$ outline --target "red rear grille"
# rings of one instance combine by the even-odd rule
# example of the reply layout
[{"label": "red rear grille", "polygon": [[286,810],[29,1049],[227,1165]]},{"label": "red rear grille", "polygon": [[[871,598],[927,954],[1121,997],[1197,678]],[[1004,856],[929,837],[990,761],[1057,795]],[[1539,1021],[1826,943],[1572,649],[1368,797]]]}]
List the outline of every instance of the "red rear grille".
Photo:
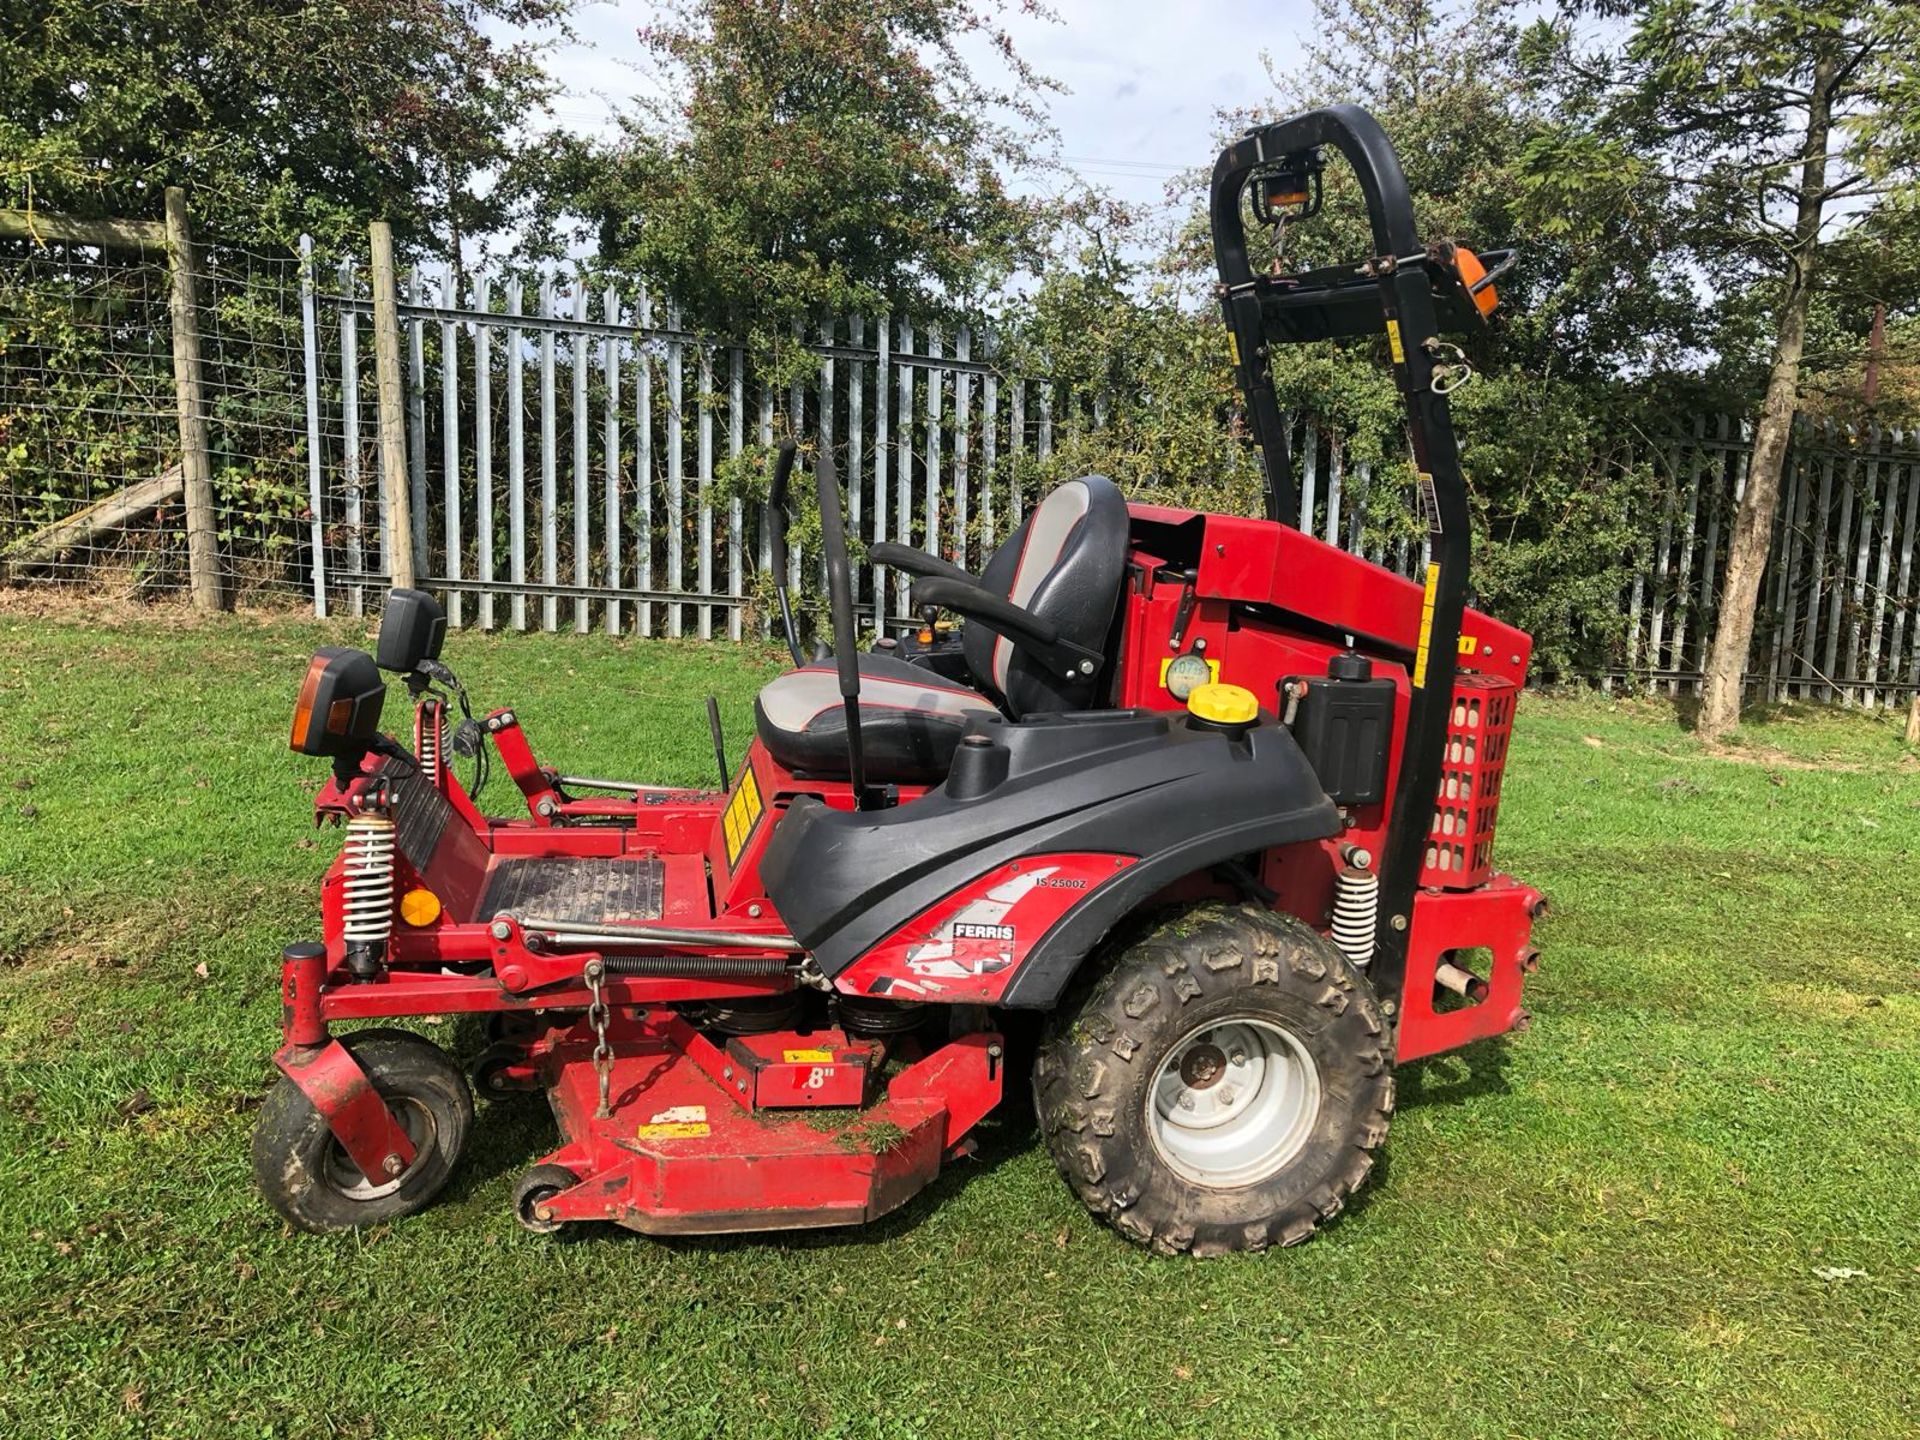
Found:
[{"label": "red rear grille", "polygon": [[1427,842],[1420,884],[1461,890],[1478,886],[1490,878],[1501,784],[1519,686],[1511,680],[1465,673],[1456,678],[1439,793]]}]

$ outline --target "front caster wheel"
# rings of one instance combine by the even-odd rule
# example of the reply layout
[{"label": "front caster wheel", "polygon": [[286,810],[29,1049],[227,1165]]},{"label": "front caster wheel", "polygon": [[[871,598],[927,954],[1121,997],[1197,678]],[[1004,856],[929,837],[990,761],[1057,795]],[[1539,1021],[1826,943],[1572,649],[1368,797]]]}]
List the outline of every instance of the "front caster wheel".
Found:
[{"label": "front caster wheel", "polygon": [[448,1183],[462,1150],[473,1115],[472,1097],[459,1067],[441,1048],[410,1032],[374,1029],[341,1038],[405,1128],[417,1154],[413,1163],[397,1177],[366,1177],[332,1134],[324,1118],[292,1080],[282,1077],[265,1102],[253,1137],[252,1161],[258,1187],[270,1205],[296,1227],[316,1234],[365,1227],[408,1215],[428,1205]]},{"label": "front caster wheel", "polygon": [[1384,1021],[1371,987],[1331,943],[1293,918],[1250,907],[1207,905],[1164,918],[1118,952],[1088,990],[1058,1013],[1035,1070],[1036,1105],[1055,1162],[1087,1207],[1129,1239],[1163,1253],[1211,1255],[1299,1243],[1334,1217],[1362,1184],[1387,1133],[1394,1097]]},{"label": "front caster wheel", "polygon": [[511,1094],[532,1092],[540,1088],[536,1073],[530,1066],[524,1045],[503,1042],[490,1046],[477,1057],[470,1068],[472,1089],[476,1095],[492,1100]]},{"label": "front caster wheel", "polygon": [[554,1196],[575,1186],[580,1181],[572,1172],[559,1165],[544,1164],[535,1167],[524,1174],[517,1183],[513,1195],[513,1212],[519,1223],[533,1233],[549,1234],[559,1230],[564,1222],[544,1213],[545,1203]]}]

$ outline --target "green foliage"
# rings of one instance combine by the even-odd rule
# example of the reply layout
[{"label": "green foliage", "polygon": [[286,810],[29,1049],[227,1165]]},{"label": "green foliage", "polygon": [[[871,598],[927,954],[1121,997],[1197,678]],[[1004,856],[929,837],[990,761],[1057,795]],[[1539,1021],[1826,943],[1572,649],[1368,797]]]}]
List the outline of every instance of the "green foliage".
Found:
[{"label": "green foliage", "polygon": [[[1473,0],[1447,7],[1424,0],[1319,0],[1313,43],[1275,81],[1273,101],[1232,119],[1235,130],[1319,104],[1354,101],[1374,110],[1402,155],[1423,233],[1483,246],[1520,245],[1521,265],[1500,287],[1507,303],[1487,332],[1462,339],[1479,373],[1453,404],[1476,525],[1475,586],[1480,603],[1536,632],[1540,667],[1549,675],[1603,667],[1623,659],[1625,621],[1618,599],[1643,561],[1659,504],[1650,459],[1672,426],[1666,416],[1706,398],[1651,381],[1699,342],[1699,315],[1691,286],[1655,233],[1639,233],[1638,163],[1628,154],[1613,164],[1617,184],[1543,192],[1569,152],[1598,144],[1555,128],[1541,117],[1568,97],[1548,86],[1539,32],[1519,29],[1512,0]],[[1206,291],[1214,275],[1203,212],[1193,213],[1158,269],[1127,258],[1143,250],[1140,221],[1104,208],[1081,218],[1089,235],[1076,264],[1054,270],[1015,317],[1029,370],[1054,376],[1069,394],[1111,394],[1107,427],[1069,433],[1040,479],[1099,469],[1143,497],[1252,514],[1259,506],[1260,476],[1232,379],[1224,330]],[[1370,465],[1373,489],[1364,498],[1369,549],[1417,537],[1402,409],[1379,340],[1277,348],[1271,367],[1282,410],[1312,417],[1339,443],[1349,476]],[[1348,169],[1329,166],[1324,214],[1284,233],[1283,269],[1349,262],[1371,253],[1364,208]]]},{"label": "green foliage", "polygon": [[[1013,194],[1007,176],[1032,169],[1047,140],[1040,101],[1052,84],[1021,61],[988,7],[955,0],[672,0],[640,34],[672,82],[667,93],[631,111],[616,144],[561,136],[520,171],[517,184],[539,194],[557,248],[570,215],[597,238],[601,262],[643,276],[682,300],[693,326],[751,338],[765,361],[777,345],[787,357],[791,329],[850,311],[917,315],[980,302],[1018,268],[1036,262],[1051,217],[1047,203]],[[988,47],[1004,61],[1005,79],[988,83],[963,52]],[[769,376],[776,385],[805,373],[801,356]]]},{"label": "green foliage", "polygon": [[[1809,275],[1816,289],[1810,360],[1817,369],[1860,354],[1876,303],[1906,314],[1920,313],[1913,260],[1920,257],[1920,213],[1913,208],[1920,175],[1920,113],[1909,101],[1920,92],[1920,8],[1894,0],[1668,0],[1650,6],[1592,0],[1570,5],[1559,24],[1540,24],[1530,37],[1530,58],[1554,107],[1522,179],[1533,211],[1568,234],[1605,247],[1648,237],[1665,256],[1669,275],[1683,267],[1702,307],[1696,337],[1730,389],[1756,394],[1778,333],[1781,307],[1796,281]],[[1836,130],[1821,183],[1802,195],[1809,98],[1817,88],[1831,102]],[[1606,22],[1595,35],[1576,24],[1589,11]]]},{"label": "green foliage", "polygon": [[[1257,511],[1260,489],[1258,461],[1238,430],[1239,401],[1229,366],[1225,332],[1212,316],[1199,317],[1181,307],[1177,290],[1127,257],[1137,249],[1136,222],[1115,206],[1084,211],[1078,218],[1086,236],[1076,264],[1052,268],[1033,294],[1009,310],[1005,362],[1013,373],[1046,376],[1054,392],[1055,444],[1050,458],[1027,455],[1021,483],[1029,494],[1084,473],[1105,473],[1133,498],[1212,509]],[[1107,415],[1104,426],[1090,424],[1096,398]]]},{"label": "green foliage", "polygon": [[402,242],[448,252],[462,236],[495,226],[504,218],[498,198],[475,189],[474,179],[512,157],[514,127],[539,110],[552,88],[533,45],[496,39],[501,27],[544,28],[561,22],[573,0],[219,0],[0,0],[0,202],[90,217],[158,218],[165,185],[187,187],[200,231],[224,243],[265,251],[286,249],[305,230],[325,243],[363,243],[368,219],[389,218]]}]

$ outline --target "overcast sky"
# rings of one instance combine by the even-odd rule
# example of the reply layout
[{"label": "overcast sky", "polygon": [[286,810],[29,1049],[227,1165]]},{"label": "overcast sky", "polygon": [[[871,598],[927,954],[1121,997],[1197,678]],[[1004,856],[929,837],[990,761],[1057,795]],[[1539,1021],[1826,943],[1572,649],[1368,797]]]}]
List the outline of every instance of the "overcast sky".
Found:
[{"label": "overcast sky", "polygon": [[[1058,24],[1013,15],[1009,22],[1019,52],[1041,71],[1065,83],[1070,92],[1053,98],[1051,108],[1069,167],[1127,201],[1159,202],[1165,181],[1178,170],[1209,166],[1216,151],[1216,112],[1255,103],[1270,92],[1259,56],[1264,47],[1284,63],[1311,12],[1310,0],[1052,0]],[[556,49],[548,63],[565,90],[555,103],[555,119],[567,129],[602,130],[623,101],[657,84],[635,34],[653,8],[645,3],[587,0],[575,16],[576,42]],[[988,61],[982,73],[997,73]]]}]

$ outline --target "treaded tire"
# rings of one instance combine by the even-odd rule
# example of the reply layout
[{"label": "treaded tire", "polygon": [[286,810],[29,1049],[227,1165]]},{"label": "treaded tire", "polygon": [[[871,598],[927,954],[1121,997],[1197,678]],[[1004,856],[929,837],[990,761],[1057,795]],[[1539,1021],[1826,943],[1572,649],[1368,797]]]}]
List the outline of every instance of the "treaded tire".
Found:
[{"label": "treaded tire", "polygon": [[473,1098],[459,1066],[439,1047],[412,1032],[378,1028],[341,1037],[341,1041],[367,1073],[377,1091],[402,1118],[417,1149],[416,1160],[396,1181],[375,1185],[360,1174],[307,1096],[283,1075],[263,1105],[252,1143],[252,1161],[257,1183],[267,1202],[296,1228],[319,1234],[372,1226],[417,1212],[436,1198],[452,1176],[473,1118]]},{"label": "treaded tire", "polygon": [[[1160,1253],[1208,1256],[1301,1243],[1336,1216],[1365,1180],[1388,1131],[1395,1096],[1387,1028],[1371,987],[1331,943],[1294,918],[1254,907],[1207,904],[1159,916],[1115,943],[1087,986],[1067,999],[1053,1020],[1034,1072],[1036,1105],[1047,1144],[1061,1173],[1088,1208],[1126,1238]],[[1226,1188],[1197,1183],[1173,1168],[1152,1135],[1148,1115],[1155,1079],[1177,1048],[1203,1027],[1237,1020],[1259,1023],[1285,1032],[1312,1061],[1318,1073],[1319,1102],[1299,1149],[1262,1179]]]}]

